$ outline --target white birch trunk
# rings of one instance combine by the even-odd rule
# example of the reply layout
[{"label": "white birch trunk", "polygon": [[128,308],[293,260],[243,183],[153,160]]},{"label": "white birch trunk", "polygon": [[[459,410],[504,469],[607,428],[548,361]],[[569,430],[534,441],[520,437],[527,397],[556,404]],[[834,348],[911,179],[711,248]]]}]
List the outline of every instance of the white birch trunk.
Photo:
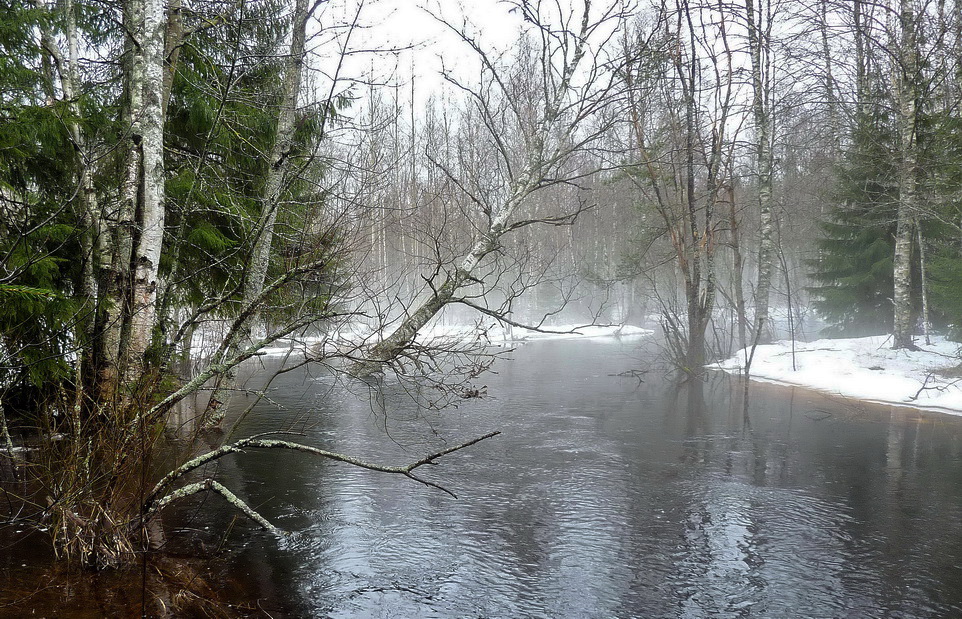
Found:
[{"label": "white birch trunk", "polygon": [[748,32],[752,71],[753,99],[753,112],[756,135],[756,169],[758,188],[759,214],[760,219],[757,284],[755,302],[755,330],[754,337],[756,342],[765,342],[768,338],[769,308],[774,258],[772,195],[773,158],[771,144],[771,113],[767,92],[767,73],[764,61],[767,54],[768,37],[763,27],[763,18],[759,6],[759,15],[755,14],[754,0],[745,0],[745,6],[749,25]]},{"label": "white birch trunk", "polygon": [[98,296],[98,284],[96,275],[99,265],[109,263],[109,255],[100,233],[102,226],[98,203],[86,150],[87,146],[86,137],[77,119],[81,118],[77,86],[79,82],[79,47],[76,17],[73,0],[65,0],[62,6],[58,7],[66,26],[67,57],[64,57],[46,24],[41,29],[42,45],[53,58],[58,69],[63,97],[71,113],[64,121],[74,147],[75,178],[79,208],[77,215],[82,229],[80,240],[82,255],[81,277],[76,295],[81,306],[76,325],[76,337],[78,342],[83,342],[76,369],[75,412],[79,412],[82,403],[88,399],[84,388],[93,382],[94,355],[89,345],[95,338],[95,312]]},{"label": "white birch trunk", "polygon": [[270,154],[270,163],[264,190],[256,240],[243,286],[243,302],[245,306],[255,301],[263,290],[268,267],[275,223],[284,185],[290,165],[290,153],[293,142],[298,96],[302,79],[305,49],[306,24],[309,16],[307,0],[296,0],[294,9],[292,38],[288,64],[285,71],[283,95],[279,110],[275,141]]},{"label": "white birch trunk", "polygon": [[[290,167],[290,155],[293,143],[298,97],[300,91],[305,53],[306,26],[309,16],[307,0],[296,0],[293,15],[292,36],[278,116],[275,140],[271,150],[267,175],[261,201],[261,210],[255,234],[255,240],[250,260],[242,284],[242,311],[246,311],[260,302],[266,280],[276,219],[284,187]],[[235,386],[233,372],[220,378],[207,406],[202,424],[207,430],[215,427],[221,422]],[[253,310],[236,332],[229,335],[233,340],[231,345],[225,349],[225,359],[234,356],[239,350],[248,346],[252,340],[253,325],[259,314]]]},{"label": "white birch trunk", "polygon": [[144,0],[128,0],[125,7],[125,25],[130,39],[127,44],[129,63],[126,68],[125,85],[127,99],[124,111],[124,126],[130,129],[125,145],[126,151],[125,173],[116,210],[107,219],[113,249],[109,265],[104,270],[101,282],[103,293],[100,303],[98,322],[100,337],[98,368],[98,399],[103,402],[115,401],[121,384],[121,378],[125,373],[123,353],[129,329],[128,325],[131,279],[131,263],[134,239],[134,231],[142,165],[142,155],[140,147],[142,140],[141,116],[143,104],[145,51],[142,41],[144,26]]},{"label": "white birch trunk", "polygon": [[141,133],[141,172],[139,208],[137,214],[138,234],[132,262],[133,280],[131,295],[130,334],[126,352],[127,361],[124,383],[130,383],[139,379],[145,370],[145,354],[150,346],[157,316],[157,300],[158,272],[164,236],[165,210],[165,186],[163,141],[164,123],[163,109],[165,9],[165,0],[145,0],[143,35],[141,41],[144,59],[143,105],[139,122]]},{"label": "white birch trunk", "polygon": [[917,114],[916,106],[917,52],[916,45],[914,0],[900,0],[900,11],[901,39],[899,43],[899,57],[901,66],[896,68],[896,82],[898,98],[898,121],[900,148],[899,179],[899,197],[894,259],[894,320],[893,349],[914,348],[912,337],[911,257],[913,240],[913,225],[917,210],[917,145],[915,137]]},{"label": "white birch trunk", "polygon": [[[369,357],[372,362],[386,362],[395,359],[403,349],[412,343],[417,334],[443,307],[452,301],[459,290],[470,281],[472,273],[484,258],[500,246],[500,239],[507,230],[508,222],[528,195],[534,191],[536,185],[529,171],[525,176],[525,180],[517,185],[512,195],[492,220],[487,232],[474,242],[470,251],[462,260],[454,272],[449,274],[441,286],[434,290],[430,296],[418,306],[416,310],[408,315],[394,331],[371,349]],[[356,368],[363,371],[371,371],[371,366]]]},{"label": "white birch trunk", "polygon": [[[549,177],[572,153],[570,145],[585,119],[577,114],[565,119],[565,114],[581,108],[579,114],[591,106],[584,94],[586,86],[572,87],[572,81],[587,51],[589,35],[595,26],[590,23],[589,5],[586,1],[581,18],[580,29],[576,32],[566,31],[562,41],[544,39],[540,61],[545,69],[551,65],[552,57],[560,58],[558,72],[546,69],[540,86],[545,89],[538,97],[537,121],[524,133],[525,159],[524,167],[515,174],[508,173],[504,179],[506,192],[500,203],[487,204],[488,226],[474,239],[470,249],[452,272],[448,272],[442,284],[431,292],[389,335],[382,339],[369,350],[367,363],[356,364],[351,370],[357,374],[368,374],[376,370],[379,364],[394,360],[411,344],[421,329],[444,307],[457,299],[457,294],[465,285],[474,281],[473,273],[482,260],[500,247],[502,236],[512,230],[512,218],[527,198],[541,187]],[[504,81],[483,51],[475,47],[486,67],[495,74],[491,82],[472,92],[480,108],[485,109],[490,102],[490,92],[500,90],[500,95],[513,100],[508,107],[523,127],[526,121],[519,109],[527,104],[521,100],[532,93],[506,92]],[[494,140],[500,158],[510,164],[511,156],[496,128],[489,125],[486,130]],[[529,15],[528,19],[534,23],[536,17]]]}]

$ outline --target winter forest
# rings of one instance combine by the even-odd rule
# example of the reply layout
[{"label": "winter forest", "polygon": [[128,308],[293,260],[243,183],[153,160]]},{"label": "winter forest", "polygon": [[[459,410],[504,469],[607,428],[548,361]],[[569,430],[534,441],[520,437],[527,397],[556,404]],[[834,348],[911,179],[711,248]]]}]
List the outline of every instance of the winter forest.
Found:
[{"label": "winter forest", "polygon": [[[566,334],[578,327],[649,328],[660,360],[682,380],[703,380],[707,365],[776,341],[892,334],[885,347],[910,352],[935,335],[962,338],[962,8],[952,0],[519,0],[411,3],[431,41],[385,37],[402,3],[355,0],[0,0],[0,516],[21,531],[38,532],[59,563],[97,571],[129,569],[166,542],[162,514],[210,494],[252,528],[283,532],[236,488],[220,482],[208,467],[247,452],[291,452],[379,471],[409,492],[451,493],[443,476],[422,475],[429,465],[483,453],[500,438],[480,426],[447,443],[386,461],[303,441],[286,422],[256,434],[234,432],[248,413],[268,401],[271,381],[293,371],[324,371],[366,398],[387,381],[426,411],[485,396],[487,371],[503,367],[514,333]],[[280,352],[284,363],[257,389],[244,382],[256,363]]]}]

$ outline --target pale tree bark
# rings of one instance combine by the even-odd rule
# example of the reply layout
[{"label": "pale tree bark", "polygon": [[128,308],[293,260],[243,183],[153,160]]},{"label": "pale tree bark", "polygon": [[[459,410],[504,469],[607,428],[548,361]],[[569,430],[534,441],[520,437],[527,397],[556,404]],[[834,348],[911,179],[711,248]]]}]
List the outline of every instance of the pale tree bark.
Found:
[{"label": "pale tree bark", "polygon": [[[302,84],[307,22],[310,16],[307,0],[295,0],[292,22],[291,42],[284,73],[284,78],[278,112],[275,139],[269,155],[269,163],[262,196],[260,213],[256,228],[250,261],[243,277],[241,290],[242,308],[248,308],[259,302],[266,280],[274,234],[274,230],[284,186],[289,177],[298,98]],[[235,386],[233,372],[218,379],[204,414],[203,426],[208,429],[215,427],[221,422]],[[239,329],[228,335],[234,341],[225,351],[227,357],[233,356],[240,349],[251,344],[253,324],[258,312],[251,312],[249,317],[240,324]]]},{"label": "pale tree bark", "polygon": [[143,43],[145,9],[143,0],[128,0],[124,8],[124,23],[128,38],[126,45],[128,59],[124,73],[125,103],[123,113],[123,124],[129,131],[123,143],[126,158],[124,178],[121,185],[119,201],[105,219],[112,247],[110,262],[103,265],[100,280],[101,295],[97,327],[98,402],[115,402],[121,386],[121,377],[125,372],[122,353],[126,347],[131,286],[132,282],[131,263],[134,241],[134,232],[142,164],[141,144],[143,140],[142,114],[145,73],[145,47]]},{"label": "pale tree bark", "polygon": [[507,222],[521,205],[526,197],[537,189],[537,183],[529,172],[526,179],[519,184],[511,197],[502,208],[498,216],[492,219],[486,234],[477,240],[455,270],[446,277],[442,285],[432,290],[430,296],[408,315],[394,331],[371,348],[368,358],[376,362],[386,362],[395,359],[405,348],[411,344],[419,331],[446,305],[453,301],[457,292],[467,283],[473,281],[471,275],[474,270],[483,259],[498,248],[500,239],[509,229]]},{"label": "pale tree bark", "polygon": [[918,210],[917,165],[918,159],[916,135],[917,121],[918,72],[915,0],[900,0],[899,20],[901,35],[899,39],[895,80],[897,93],[899,148],[899,192],[894,259],[894,320],[893,349],[915,348],[912,337],[913,327],[911,262],[915,220]]},{"label": "pale tree bark", "polygon": [[142,167],[140,184],[137,237],[132,261],[134,276],[132,287],[130,317],[130,337],[127,345],[124,383],[128,385],[140,379],[146,368],[145,355],[151,343],[157,318],[157,301],[158,273],[164,237],[165,207],[164,144],[164,99],[163,95],[165,46],[165,0],[146,0],[142,45],[144,52],[144,80],[143,107],[140,120],[142,133],[140,148]]},{"label": "pale tree bark", "polygon": [[123,121],[129,132],[125,142],[126,168],[116,211],[107,219],[114,250],[108,265],[103,265],[98,331],[99,401],[128,403],[135,382],[141,378],[145,370],[145,354],[150,346],[157,315],[156,308],[157,277],[163,240],[165,213],[163,134],[164,123],[162,95],[166,14],[164,0],[128,0],[125,9],[125,22],[129,39],[127,46],[129,58],[125,73],[126,102]]},{"label": "pale tree bark", "polygon": [[242,293],[243,301],[245,305],[256,299],[263,289],[266,278],[275,224],[282,192],[290,167],[298,97],[301,85],[305,51],[306,26],[309,16],[307,0],[295,0],[291,44],[284,75],[284,82],[278,116],[275,140],[269,156],[269,166],[263,192],[260,217],[250,264],[245,275]]},{"label": "pale tree bark", "polygon": [[80,82],[79,41],[74,0],[65,0],[59,8],[65,27],[67,55],[63,54],[45,23],[40,37],[43,47],[53,59],[57,69],[63,97],[71,114],[64,121],[74,148],[75,182],[77,183],[78,219],[81,225],[80,244],[82,252],[81,276],[76,296],[81,303],[77,321],[77,341],[83,343],[77,366],[76,381],[75,413],[79,414],[80,408],[88,399],[87,389],[95,380],[94,357],[90,344],[95,339],[95,318],[97,302],[99,296],[97,276],[99,265],[108,263],[110,255],[101,232],[103,224],[94,183],[87,137],[78,121],[81,117],[78,92]]},{"label": "pale tree bark", "polygon": [[757,282],[755,301],[755,342],[762,343],[768,340],[770,294],[775,263],[772,188],[773,170],[771,100],[770,95],[769,56],[770,8],[760,5],[756,11],[755,0],[745,0],[753,90],[752,109],[755,128],[755,151],[758,200],[760,219]]}]

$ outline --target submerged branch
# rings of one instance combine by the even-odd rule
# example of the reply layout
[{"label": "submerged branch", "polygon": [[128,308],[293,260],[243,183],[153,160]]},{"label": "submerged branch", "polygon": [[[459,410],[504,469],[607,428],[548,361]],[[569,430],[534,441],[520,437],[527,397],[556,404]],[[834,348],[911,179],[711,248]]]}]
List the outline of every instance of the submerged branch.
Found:
[{"label": "submerged branch", "polygon": [[233,495],[223,486],[212,480],[190,484],[173,491],[162,498],[156,498],[179,478],[207,464],[231,453],[239,453],[248,448],[271,449],[286,449],[308,453],[343,462],[362,468],[383,473],[400,474],[424,485],[441,490],[456,498],[454,493],[435,483],[423,479],[414,475],[414,470],[427,464],[435,464],[436,459],[500,434],[499,430],[484,435],[431,454],[404,466],[390,466],[373,463],[351,456],[289,441],[262,438],[266,434],[261,434],[237,441],[196,457],[169,473],[159,481],[145,501],[143,511],[145,516],[151,515],[177,500],[204,490],[213,490],[223,495],[229,501],[265,528],[273,530],[273,526],[248,507],[239,499]]},{"label": "submerged branch", "polygon": [[227,488],[215,480],[208,479],[203,481],[187,485],[178,489],[155,503],[149,512],[156,512],[176,501],[204,491],[213,491],[224,497],[228,502],[267,530],[275,534],[282,535],[286,533],[275,526],[253,509],[245,502],[234,494]]}]

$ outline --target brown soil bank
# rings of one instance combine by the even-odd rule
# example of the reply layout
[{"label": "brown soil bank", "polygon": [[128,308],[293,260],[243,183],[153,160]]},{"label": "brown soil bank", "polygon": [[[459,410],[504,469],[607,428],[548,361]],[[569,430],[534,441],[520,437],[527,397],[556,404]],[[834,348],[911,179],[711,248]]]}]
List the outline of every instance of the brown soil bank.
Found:
[{"label": "brown soil bank", "polygon": [[1,560],[0,579],[0,618],[54,618],[89,619],[146,617],[153,618],[194,618],[281,617],[258,600],[256,594],[228,577],[217,559],[197,559],[158,554],[149,555],[145,570],[143,564],[121,569],[114,569],[97,572],[73,569],[52,560],[36,536],[32,536],[38,548],[33,561],[25,562],[23,548],[14,553],[16,564],[12,566],[9,553]]}]

